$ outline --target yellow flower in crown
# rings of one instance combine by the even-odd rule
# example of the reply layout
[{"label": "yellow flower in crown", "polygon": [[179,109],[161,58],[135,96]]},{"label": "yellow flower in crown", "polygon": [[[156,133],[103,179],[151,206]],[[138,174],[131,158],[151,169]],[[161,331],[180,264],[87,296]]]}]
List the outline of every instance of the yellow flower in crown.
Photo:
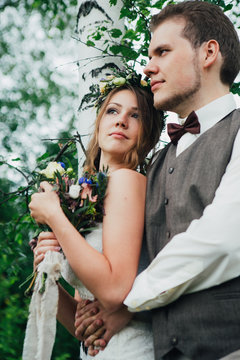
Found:
[{"label": "yellow flower in crown", "polygon": [[103,94],[106,88],[107,82],[101,81],[100,80],[99,87],[100,89],[100,93]]},{"label": "yellow flower in crown", "polygon": [[148,85],[147,81],[143,80],[140,81],[140,82],[143,87],[148,86]]}]

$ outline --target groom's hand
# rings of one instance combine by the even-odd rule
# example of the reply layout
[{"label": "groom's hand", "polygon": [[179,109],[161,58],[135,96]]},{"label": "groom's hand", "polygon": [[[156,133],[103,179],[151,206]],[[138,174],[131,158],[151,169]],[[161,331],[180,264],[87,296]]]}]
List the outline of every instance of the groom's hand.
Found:
[{"label": "groom's hand", "polygon": [[103,326],[103,322],[101,319],[97,319],[96,314],[99,313],[99,305],[98,301],[82,300],[78,302],[75,317],[75,334],[78,339],[82,341],[86,340],[89,336],[95,334],[96,338],[101,336],[104,331]]},{"label": "groom's hand", "polygon": [[114,312],[106,311],[102,306],[96,299],[94,302],[84,301],[80,301],[77,307],[75,325],[76,331],[75,333],[77,338],[81,340],[85,340],[84,345],[89,347],[89,355],[93,356],[97,354],[99,350],[103,350],[107,345],[112,336],[119,332],[123,328],[125,327],[132,318],[133,314],[127,311],[127,309],[123,304],[120,309]]}]

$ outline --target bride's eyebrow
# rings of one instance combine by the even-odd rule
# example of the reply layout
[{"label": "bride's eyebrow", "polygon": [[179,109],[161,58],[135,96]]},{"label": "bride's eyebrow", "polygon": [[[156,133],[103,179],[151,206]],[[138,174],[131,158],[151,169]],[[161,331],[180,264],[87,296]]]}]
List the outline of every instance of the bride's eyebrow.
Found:
[{"label": "bride's eyebrow", "polygon": [[[110,106],[115,105],[120,107],[124,107],[120,104],[115,102],[111,102],[109,103],[108,103],[107,107]],[[138,111],[139,111],[138,107],[131,107],[131,110]]]},{"label": "bride's eyebrow", "polygon": [[108,106],[111,105],[116,105],[120,107],[122,107],[122,105],[118,103],[114,102],[110,102],[109,101]]}]

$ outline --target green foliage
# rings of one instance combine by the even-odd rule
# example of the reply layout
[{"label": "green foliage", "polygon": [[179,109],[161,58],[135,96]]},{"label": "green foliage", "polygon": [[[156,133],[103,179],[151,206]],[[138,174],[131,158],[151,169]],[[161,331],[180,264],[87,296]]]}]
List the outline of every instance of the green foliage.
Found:
[{"label": "green foliage", "polygon": [[236,82],[232,85],[231,90],[231,92],[234,94],[238,94],[240,97],[240,82]]}]

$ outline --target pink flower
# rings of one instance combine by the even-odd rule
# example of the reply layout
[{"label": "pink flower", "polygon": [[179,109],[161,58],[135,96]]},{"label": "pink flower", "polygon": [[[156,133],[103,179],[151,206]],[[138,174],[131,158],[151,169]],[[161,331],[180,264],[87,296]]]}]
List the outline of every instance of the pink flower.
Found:
[{"label": "pink flower", "polygon": [[87,199],[87,195],[89,199],[92,202],[96,202],[97,200],[97,195],[93,196],[92,195],[92,190],[91,185],[86,183],[82,183],[81,186],[82,186],[81,199]]}]

